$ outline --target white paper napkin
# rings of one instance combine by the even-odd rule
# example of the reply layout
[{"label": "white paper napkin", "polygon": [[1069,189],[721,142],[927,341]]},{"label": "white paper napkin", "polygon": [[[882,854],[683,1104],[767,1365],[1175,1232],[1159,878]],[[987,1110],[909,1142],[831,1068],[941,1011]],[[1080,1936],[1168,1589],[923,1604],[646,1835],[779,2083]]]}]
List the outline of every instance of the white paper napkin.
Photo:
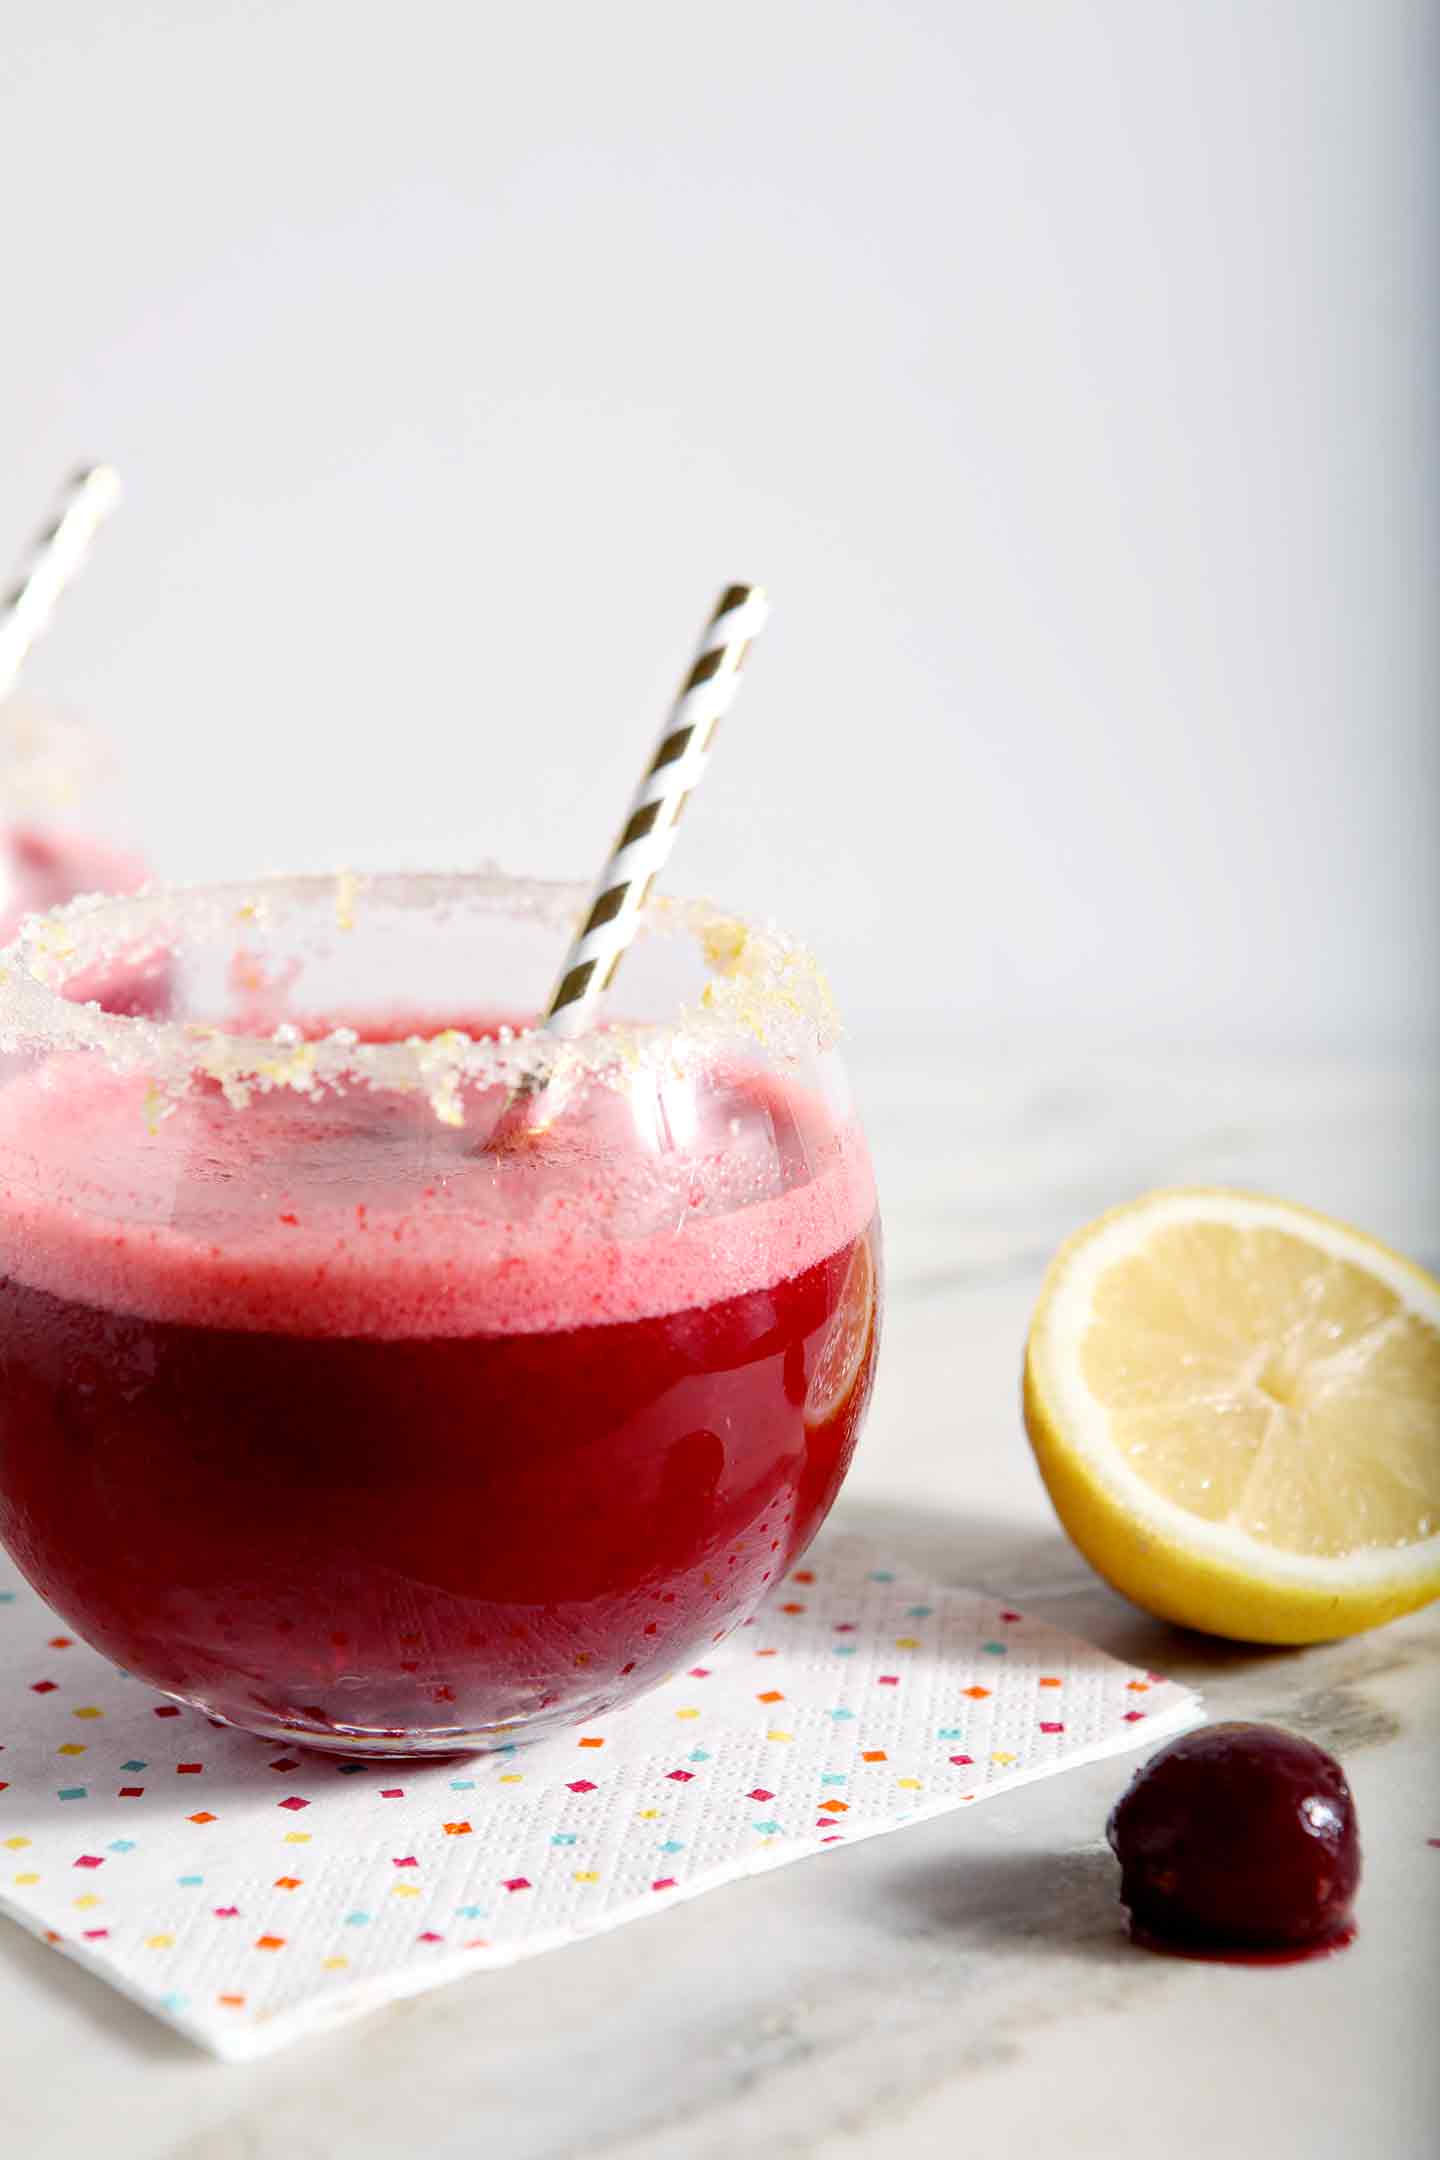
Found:
[{"label": "white paper napkin", "polygon": [[831,1534],[734,1640],[636,1706],[549,1741],[446,1764],[357,1764],[253,1738],[168,1701],[76,1641],[0,1557],[0,1908],[204,2046],[227,2058],[249,2056],[476,1969],[501,1966],[819,1850],[838,1847],[1183,1728],[1202,1715],[1196,1695],[1158,1675],[1135,1670],[978,1592],[933,1586],[864,1540]]}]

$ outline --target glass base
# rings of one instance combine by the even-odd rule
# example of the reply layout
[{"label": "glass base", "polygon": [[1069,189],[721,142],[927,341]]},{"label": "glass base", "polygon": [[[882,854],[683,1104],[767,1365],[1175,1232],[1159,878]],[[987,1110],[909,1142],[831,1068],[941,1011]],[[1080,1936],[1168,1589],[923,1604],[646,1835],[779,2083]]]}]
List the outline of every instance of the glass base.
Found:
[{"label": "glass base", "polygon": [[409,1731],[266,1717],[261,1713],[239,1719],[195,1698],[171,1695],[171,1699],[199,1710],[217,1724],[275,1742],[360,1761],[424,1760],[500,1751],[575,1729],[589,1719],[604,1714],[612,1705],[599,1699],[582,1705],[570,1704],[517,1720],[486,1727],[439,1726]]}]

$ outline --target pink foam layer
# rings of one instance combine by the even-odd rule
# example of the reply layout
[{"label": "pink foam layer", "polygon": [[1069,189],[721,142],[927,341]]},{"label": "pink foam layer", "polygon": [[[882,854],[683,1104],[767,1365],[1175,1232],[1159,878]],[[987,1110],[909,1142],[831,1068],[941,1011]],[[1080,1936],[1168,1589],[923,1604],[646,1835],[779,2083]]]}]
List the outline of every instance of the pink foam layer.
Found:
[{"label": "pink foam layer", "polygon": [[[875,1211],[873,1180],[863,1140],[855,1127],[826,1125],[809,1155],[816,1174],[787,1191],[707,1214],[704,1194],[644,1236],[614,1235],[609,1171],[558,1177],[523,1219],[499,1219],[456,1198],[454,1179],[427,1186],[383,1175],[321,1187],[287,1143],[317,1114],[307,1105],[243,1110],[186,1104],[153,1134],[145,1121],[143,1082],[98,1071],[27,1074],[0,1090],[0,1273],[77,1302],[160,1321],[309,1336],[394,1338],[543,1332],[675,1314],[775,1285],[828,1257],[857,1237]],[[223,1214],[187,1207],[182,1183],[192,1175],[198,1117],[217,1139]],[[807,1126],[816,1133],[816,1107],[807,1097]]]}]

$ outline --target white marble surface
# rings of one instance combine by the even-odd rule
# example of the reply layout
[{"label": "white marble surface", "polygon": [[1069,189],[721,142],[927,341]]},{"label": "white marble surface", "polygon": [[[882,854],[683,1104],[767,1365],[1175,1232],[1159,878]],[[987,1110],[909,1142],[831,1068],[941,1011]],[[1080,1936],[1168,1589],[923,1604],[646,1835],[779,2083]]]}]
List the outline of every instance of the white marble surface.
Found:
[{"label": "white marble surface", "polygon": [[1300,1652],[1244,1652],[1161,1629],[1103,1589],[1058,1533],[1023,1443],[1015,1398],[1020,1345],[1042,1265],[1063,1232],[1113,1201],[1157,1182],[1226,1181],[1267,1187],[1351,1218],[1435,1266],[1440,1257],[1440,1102],[1430,1063],[1019,1053],[909,1042],[902,1057],[856,1058],[882,1181],[892,1273],[888,1337],[872,1420],[840,1508],[952,1580],[985,1582],[1117,1652],[1202,1686],[1213,1714],[1271,1717],[1340,1752],[1357,1795],[1367,1856],[1359,1941],[1343,1956],[1294,1969],[1244,1970],[1150,1957],[1122,1936],[1103,1818],[1129,1767],[1101,1764],[874,1843],[820,1857],[500,1975],[477,1977],[252,2066],[219,2066],[14,1928],[0,1928],[0,2137],[23,2160],[375,2160],[405,2151],[443,2160],[500,2152],[510,2160],[728,2160],[739,2153],[863,2160],[975,2152],[1136,2160],[1155,2154],[1428,2160],[1440,2138],[1440,1847],[1440,1608],[1354,1642]]}]

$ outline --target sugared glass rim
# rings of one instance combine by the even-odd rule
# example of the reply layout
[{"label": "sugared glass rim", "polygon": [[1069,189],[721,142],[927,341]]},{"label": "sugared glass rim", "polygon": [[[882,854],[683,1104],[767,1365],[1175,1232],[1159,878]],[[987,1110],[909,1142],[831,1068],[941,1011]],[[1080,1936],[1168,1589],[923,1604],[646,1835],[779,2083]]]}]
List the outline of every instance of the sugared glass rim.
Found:
[{"label": "sugared glass rim", "polygon": [[294,912],[330,910],[337,933],[350,933],[361,921],[367,898],[395,908],[446,910],[464,904],[554,928],[557,963],[591,896],[585,885],[484,871],[456,873],[396,872],[291,875],[209,884],[151,886],[133,896],[84,895],[27,922],[0,955],[0,1052],[98,1051],[115,1070],[148,1074],[160,1104],[208,1078],[237,1106],[279,1087],[307,1094],[356,1085],[428,1094],[444,1120],[460,1123],[460,1085],[506,1085],[550,1077],[557,1065],[610,1078],[639,1068],[683,1065],[743,1045],[784,1063],[824,1054],[839,1036],[838,1021],[825,977],[807,947],[771,924],[756,924],[706,901],[656,898],[642,908],[639,934],[691,937],[700,949],[708,976],[699,998],[670,1020],[606,1025],[562,1044],[534,1026],[480,1042],[456,1030],[396,1043],[363,1044],[346,1028],[312,1041],[285,1024],[270,1035],[231,1034],[211,1025],[112,1014],[61,995],[63,984],[95,968],[227,935],[249,922],[260,932]]}]

